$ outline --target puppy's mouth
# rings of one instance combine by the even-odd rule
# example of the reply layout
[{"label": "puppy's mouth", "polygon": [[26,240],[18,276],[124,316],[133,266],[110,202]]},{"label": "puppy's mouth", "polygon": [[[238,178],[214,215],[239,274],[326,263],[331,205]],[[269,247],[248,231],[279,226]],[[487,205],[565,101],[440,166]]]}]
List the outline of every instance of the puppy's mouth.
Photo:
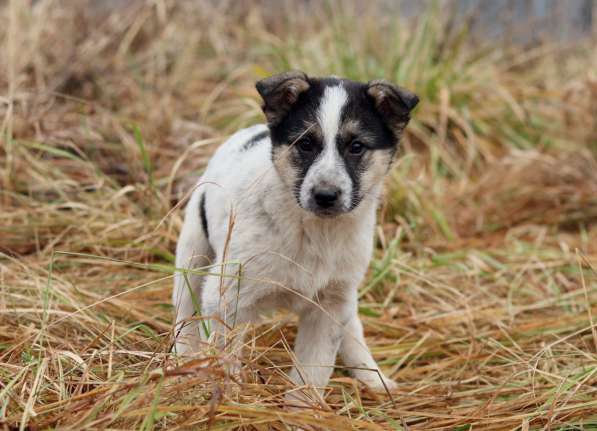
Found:
[{"label": "puppy's mouth", "polygon": [[307,206],[303,206],[299,199],[298,204],[303,210],[307,211],[320,218],[327,219],[337,217],[350,212],[353,208],[346,208],[342,206],[336,206],[327,208],[323,208],[315,204],[310,202]]},{"label": "puppy's mouth", "polygon": [[321,218],[333,218],[342,214],[344,214],[349,211],[341,209],[340,209],[308,209],[308,211],[312,212],[312,213]]}]

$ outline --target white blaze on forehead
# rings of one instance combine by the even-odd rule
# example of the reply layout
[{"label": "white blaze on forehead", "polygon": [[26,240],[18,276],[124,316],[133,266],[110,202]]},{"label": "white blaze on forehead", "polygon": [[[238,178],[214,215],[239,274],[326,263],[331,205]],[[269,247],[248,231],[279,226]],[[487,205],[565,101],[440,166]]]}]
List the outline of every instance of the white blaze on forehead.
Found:
[{"label": "white blaze on forehead", "polygon": [[352,184],[341,156],[338,151],[336,143],[336,137],[339,131],[342,111],[349,98],[346,90],[340,85],[325,88],[325,90],[317,115],[317,120],[321,128],[323,137],[323,149],[315,161],[309,169],[301,187],[300,196],[301,203],[304,208],[308,207],[312,191],[318,188],[326,188],[333,187],[338,189],[341,193],[341,200],[345,209],[350,207],[352,191]]},{"label": "white blaze on forehead", "polygon": [[348,94],[341,84],[336,86],[326,87],[322,99],[317,115],[318,121],[322,130],[325,145],[335,145],[335,139],[340,127],[340,122],[342,110],[348,99]]}]

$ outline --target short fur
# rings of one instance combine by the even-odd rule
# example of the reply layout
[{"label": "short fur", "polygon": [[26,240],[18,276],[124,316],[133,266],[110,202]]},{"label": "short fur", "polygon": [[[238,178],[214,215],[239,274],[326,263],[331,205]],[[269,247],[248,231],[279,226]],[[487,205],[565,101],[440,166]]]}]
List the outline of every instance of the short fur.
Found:
[{"label": "short fur", "polygon": [[[372,254],[375,217],[383,180],[395,155],[401,134],[418,99],[412,93],[381,80],[367,84],[336,78],[310,78],[301,72],[289,72],[259,81],[257,88],[263,99],[268,125],[257,125],[237,132],[215,152],[188,204],[176,254],[176,266],[181,269],[199,268],[213,261],[223,276],[176,275],[173,299],[176,310],[176,351],[180,353],[200,350],[205,334],[197,320],[189,320],[194,314],[193,303],[201,302],[201,315],[212,317],[211,328],[218,332],[225,332],[224,322],[231,326],[256,321],[262,312],[282,308],[298,313],[299,321],[295,349],[297,365],[289,375],[295,383],[322,387],[327,384],[338,352],[355,377],[372,387],[393,386],[393,382],[381,374],[365,342],[357,305],[357,289],[365,274]],[[242,264],[242,278],[238,283],[239,263]],[[240,347],[241,341],[238,336],[235,345]]]}]

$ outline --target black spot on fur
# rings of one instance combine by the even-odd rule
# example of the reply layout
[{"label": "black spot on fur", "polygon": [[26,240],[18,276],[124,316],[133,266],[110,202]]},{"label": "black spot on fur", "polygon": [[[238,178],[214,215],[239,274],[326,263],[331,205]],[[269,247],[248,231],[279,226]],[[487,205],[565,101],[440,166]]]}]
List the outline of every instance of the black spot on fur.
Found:
[{"label": "black spot on fur", "polygon": [[208,224],[206,215],[205,204],[206,197],[205,192],[201,197],[199,206],[201,223],[204,234],[209,241],[209,239]]},{"label": "black spot on fur", "polygon": [[269,130],[265,130],[261,132],[260,132],[253,136],[246,142],[245,142],[241,148],[241,151],[246,151],[254,147],[257,143],[262,142],[265,138],[269,136],[270,133]]}]

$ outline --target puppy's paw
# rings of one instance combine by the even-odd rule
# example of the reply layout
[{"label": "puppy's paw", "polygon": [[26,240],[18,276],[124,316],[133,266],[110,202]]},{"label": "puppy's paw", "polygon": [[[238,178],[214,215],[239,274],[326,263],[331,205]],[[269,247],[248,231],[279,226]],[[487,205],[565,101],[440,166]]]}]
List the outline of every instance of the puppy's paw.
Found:
[{"label": "puppy's paw", "polygon": [[295,390],[286,394],[284,400],[285,408],[291,411],[301,410],[313,408],[315,403],[302,391]]},{"label": "puppy's paw", "polygon": [[362,376],[359,376],[359,380],[361,380],[366,386],[375,391],[391,391],[397,389],[398,385],[394,380],[387,377],[380,372],[379,374],[375,373],[368,373],[366,377]]},{"label": "puppy's paw", "polygon": [[201,339],[197,336],[191,335],[179,335],[175,340],[170,351],[178,356],[183,358],[192,356],[197,353],[202,351],[203,343]]}]

